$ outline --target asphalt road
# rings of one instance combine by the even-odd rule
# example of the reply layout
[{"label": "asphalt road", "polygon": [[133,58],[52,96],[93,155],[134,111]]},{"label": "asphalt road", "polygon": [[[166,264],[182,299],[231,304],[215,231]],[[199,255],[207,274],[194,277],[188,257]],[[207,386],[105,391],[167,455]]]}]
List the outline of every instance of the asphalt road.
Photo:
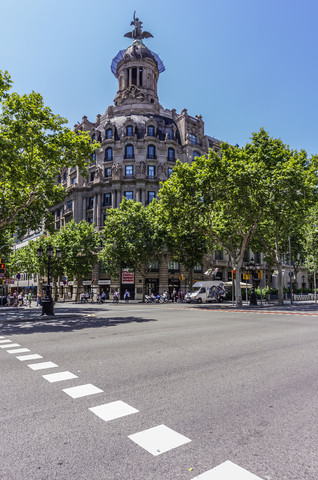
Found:
[{"label": "asphalt road", "polygon": [[[0,413],[0,480],[62,479],[91,480],[186,480],[306,480],[318,480],[317,429],[318,401],[318,312],[310,310],[302,314],[298,312],[232,311],[226,307],[220,310],[182,305],[71,305],[57,306],[55,319],[39,319],[40,309],[0,309],[1,408]],[[44,358],[22,358],[28,355],[39,355]],[[36,370],[30,367],[42,363],[43,368]]]}]

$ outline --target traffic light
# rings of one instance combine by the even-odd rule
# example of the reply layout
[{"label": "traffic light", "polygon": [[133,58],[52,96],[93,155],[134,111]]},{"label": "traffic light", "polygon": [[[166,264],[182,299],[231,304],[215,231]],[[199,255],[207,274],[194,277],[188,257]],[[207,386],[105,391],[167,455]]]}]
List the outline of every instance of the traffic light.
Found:
[{"label": "traffic light", "polygon": [[236,279],[236,271],[234,270],[232,270],[232,279]]},{"label": "traffic light", "polygon": [[0,274],[1,276],[5,276],[6,272],[6,266],[5,259],[0,259]]},{"label": "traffic light", "polygon": [[258,273],[258,279],[262,279],[263,277],[263,273],[261,269]]}]

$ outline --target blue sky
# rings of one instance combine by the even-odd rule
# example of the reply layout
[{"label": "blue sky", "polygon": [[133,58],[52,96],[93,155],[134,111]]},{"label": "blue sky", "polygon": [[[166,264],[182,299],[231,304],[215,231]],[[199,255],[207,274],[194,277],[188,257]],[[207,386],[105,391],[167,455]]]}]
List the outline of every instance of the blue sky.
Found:
[{"label": "blue sky", "polygon": [[160,75],[158,90],[160,103],[166,108],[175,108],[179,114],[184,107],[191,116],[202,114],[207,134],[234,144],[245,145],[249,140],[251,133],[263,127],[274,137],[278,137],[295,149],[305,149],[310,154],[318,154],[318,26],[318,0],[242,0],[163,0],[156,2],[141,0],[95,0],[91,2],[80,0],[11,0],[7,2],[1,1],[0,68],[9,71],[14,81],[14,90],[25,94],[32,90],[42,93],[45,102],[54,112],[66,117],[71,127],[85,115],[92,121],[112,103],[117,90],[117,81],[110,70],[111,61],[118,51],[128,47],[132,40],[122,37],[130,28],[133,12],[144,22],[143,27],[155,36],[145,41],[146,45],[160,56],[167,70]]}]

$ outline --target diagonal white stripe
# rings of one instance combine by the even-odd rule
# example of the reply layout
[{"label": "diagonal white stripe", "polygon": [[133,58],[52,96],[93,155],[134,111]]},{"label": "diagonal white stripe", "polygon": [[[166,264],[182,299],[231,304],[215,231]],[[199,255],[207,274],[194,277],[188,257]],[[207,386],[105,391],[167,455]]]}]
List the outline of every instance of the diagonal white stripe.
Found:
[{"label": "diagonal white stripe", "polygon": [[9,343],[11,344],[1,345],[0,344],[0,348],[7,348],[18,347],[22,345],[15,343]]},{"label": "diagonal white stripe", "polygon": [[230,461],[226,461],[218,466],[192,479],[193,480],[252,480],[262,480],[261,478],[251,473],[235,464]]},{"label": "diagonal white stripe", "polygon": [[[8,339],[2,339],[1,341],[0,339],[0,344],[11,343],[12,341]],[[0,337],[0,338],[4,338],[5,337]]]},{"label": "diagonal white stripe", "polygon": [[156,456],[175,448],[192,441],[190,439],[176,432],[168,427],[164,425],[160,425],[144,431],[139,432],[135,434],[128,436],[129,438],[147,451],[153,455]]},{"label": "diagonal white stripe", "polygon": [[87,385],[82,385],[65,389],[63,389],[63,393],[64,392],[73,398],[79,398],[81,397],[99,393],[103,392],[104,391],[95,386],[91,384],[85,384]]},{"label": "diagonal white stripe", "polygon": [[45,379],[51,383],[65,380],[77,378],[79,377],[69,371],[65,371],[63,372],[54,373],[52,374],[42,375],[44,379]]},{"label": "diagonal white stripe", "polygon": [[31,360],[44,358],[40,355],[36,354],[33,354],[29,355],[17,356],[16,358],[20,360],[21,361],[26,361]]},{"label": "diagonal white stripe", "polygon": [[140,412],[124,402],[120,401],[116,401],[110,403],[90,408],[88,409],[91,411],[103,420],[108,421],[123,417],[124,416]]},{"label": "diagonal white stripe", "polygon": [[30,349],[26,348],[17,348],[19,349],[14,349],[8,350],[8,353],[12,354],[17,353],[31,352],[30,351]]},{"label": "diagonal white stripe", "polygon": [[52,362],[41,362],[43,363],[29,364],[28,367],[29,367],[33,370],[38,370],[57,367],[59,366],[57,365]]}]

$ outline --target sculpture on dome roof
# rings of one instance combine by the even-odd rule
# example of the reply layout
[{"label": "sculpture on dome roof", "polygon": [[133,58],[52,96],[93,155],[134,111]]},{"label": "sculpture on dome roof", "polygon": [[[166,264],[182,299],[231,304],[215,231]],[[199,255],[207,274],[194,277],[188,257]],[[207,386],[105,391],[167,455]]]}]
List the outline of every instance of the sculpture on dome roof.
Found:
[{"label": "sculpture on dome roof", "polygon": [[132,21],[130,25],[134,25],[135,28],[134,28],[132,32],[128,32],[123,36],[126,37],[131,38],[135,40],[141,40],[145,38],[150,38],[150,37],[154,38],[152,34],[146,31],[142,32],[142,23],[135,15],[136,11],[134,11],[133,21]]}]

